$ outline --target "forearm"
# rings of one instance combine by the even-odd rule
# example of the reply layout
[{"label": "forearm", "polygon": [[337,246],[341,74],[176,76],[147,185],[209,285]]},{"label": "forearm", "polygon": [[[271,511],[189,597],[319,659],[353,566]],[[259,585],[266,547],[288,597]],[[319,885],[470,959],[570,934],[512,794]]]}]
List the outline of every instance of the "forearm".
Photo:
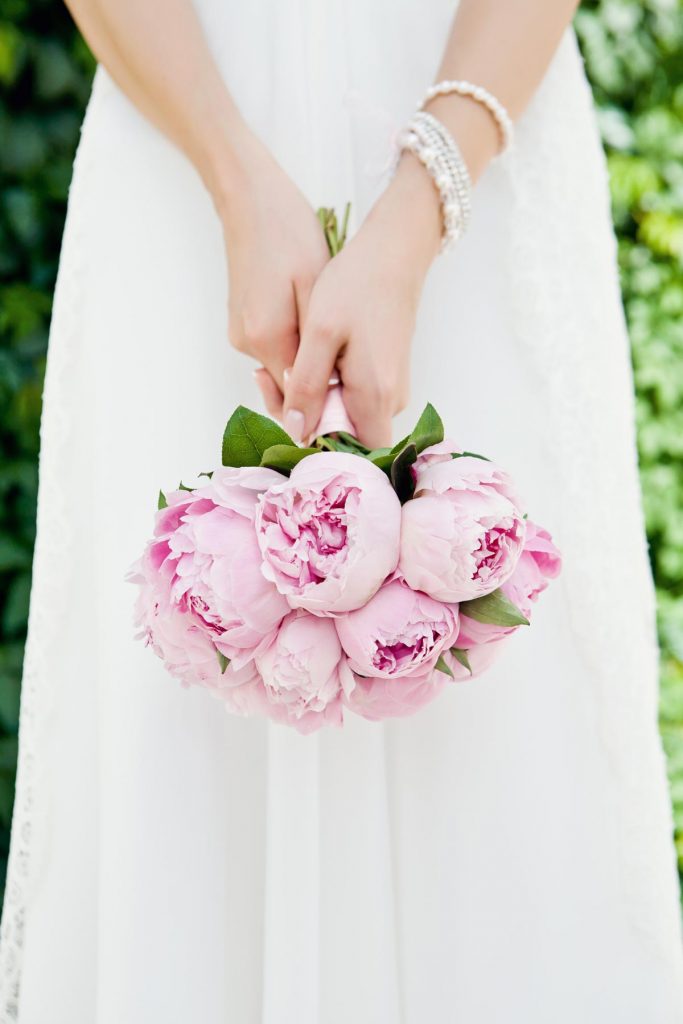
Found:
[{"label": "forearm", "polygon": [[[535,92],[577,7],[578,0],[460,0],[435,80],[465,80],[488,89],[503,104],[514,121],[520,115]],[[389,225],[398,221],[402,239],[402,251],[409,252],[418,277],[422,277],[439,250],[443,226],[438,194],[425,170],[412,154],[405,152],[390,188],[370,216],[374,220],[383,212]],[[499,151],[501,142],[498,126],[489,111],[481,104],[468,97],[451,94],[432,99],[426,107],[450,130],[460,149],[474,183]]]},{"label": "forearm", "polygon": [[227,90],[209,50],[191,0],[66,0],[67,5],[95,55],[138,109],[161,129],[192,161],[217,201],[233,187],[238,190],[242,164],[239,155],[250,142],[250,134]]},{"label": "forearm", "polygon": [[[521,114],[536,90],[578,5],[578,0],[461,0],[437,76],[437,81],[445,79],[464,79],[483,86],[499,99],[514,120]],[[500,140],[494,120],[481,105],[465,97],[452,95],[433,99],[428,108],[452,131],[475,180],[498,151]]]}]

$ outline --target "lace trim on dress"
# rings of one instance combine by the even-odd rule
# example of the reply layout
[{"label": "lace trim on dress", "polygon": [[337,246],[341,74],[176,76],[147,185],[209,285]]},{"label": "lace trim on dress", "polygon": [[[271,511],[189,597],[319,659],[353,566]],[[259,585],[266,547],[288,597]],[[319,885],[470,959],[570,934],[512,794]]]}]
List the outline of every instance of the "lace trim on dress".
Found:
[{"label": "lace trim on dress", "polygon": [[[85,205],[80,194],[87,176],[88,150],[83,133],[75,158],[54,301],[43,398],[37,525],[33,581],[21,693],[17,774],[4,904],[0,926],[0,1024],[14,1024],[19,1018],[19,999],[27,914],[36,867],[35,805],[38,797],[42,731],[50,700],[50,650],[60,622],[56,611],[64,606],[63,581],[67,578],[72,539],[67,496],[60,471],[73,426],[67,396],[70,371],[74,357],[74,339],[78,337],[83,291],[81,257]],[[89,118],[86,112],[82,133]]]},{"label": "lace trim on dress", "polygon": [[[506,158],[513,193],[509,275],[514,329],[532,357],[547,394],[555,423],[547,435],[560,443],[548,456],[549,473],[561,472],[565,499],[563,522],[556,524],[558,545],[563,550],[571,626],[589,670],[584,679],[599,682],[599,692],[579,694],[588,715],[597,713],[597,727],[615,778],[616,814],[620,835],[622,890],[628,895],[625,910],[634,925],[646,932],[661,957],[681,968],[681,927],[675,895],[678,890],[672,836],[673,828],[662,744],[656,727],[658,662],[654,599],[638,476],[634,409],[622,397],[634,388],[629,363],[623,352],[628,343],[616,270],[616,239],[602,229],[605,218],[611,218],[608,179],[589,88],[573,36],[568,34],[534,102],[533,116],[520,122],[516,150]],[[576,179],[576,151],[586,154],[588,166],[605,168],[599,177]],[[586,240],[584,251],[575,244],[577,236]],[[605,525],[596,537],[595,522]],[[614,387],[615,400],[604,399]],[[613,251],[604,252],[605,238]]]}]

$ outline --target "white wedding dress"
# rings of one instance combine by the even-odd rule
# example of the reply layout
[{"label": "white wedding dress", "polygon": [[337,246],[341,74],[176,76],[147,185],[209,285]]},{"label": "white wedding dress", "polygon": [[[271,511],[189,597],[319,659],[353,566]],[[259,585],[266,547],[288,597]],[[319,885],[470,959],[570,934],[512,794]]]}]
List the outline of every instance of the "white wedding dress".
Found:
[{"label": "white wedding dress", "polygon": [[[223,424],[237,402],[260,407],[249,362],[227,345],[225,261],[218,219],[193,167],[128,102],[103,70],[98,71],[75,166],[52,324],[43,416],[38,538],[21,714],[19,774],[0,947],[1,1024],[679,1024],[683,1019],[683,967],[670,807],[656,722],[657,664],[652,591],[638,490],[629,353],[619,297],[605,170],[590,97],[572,33],[568,33],[519,128],[515,152],[492,165],[476,189],[471,229],[456,251],[435,264],[424,294],[414,348],[413,403],[398,432],[431,400],[442,413],[450,437],[496,458],[517,477],[533,515],[552,531],[565,556],[564,574],[541,600],[533,623],[483,679],[456,685],[414,718],[378,725],[349,717],[345,729],[304,737],[261,721],[231,718],[206,691],[184,691],[132,634],[133,589],[123,578],[150,532],[158,489],[218,463]],[[392,137],[434,75],[454,10],[453,0],[254,0],[204,0],[198,5],[211,47],[243,113],[315,205],[353,203],[356,226],[377,193]]]}]

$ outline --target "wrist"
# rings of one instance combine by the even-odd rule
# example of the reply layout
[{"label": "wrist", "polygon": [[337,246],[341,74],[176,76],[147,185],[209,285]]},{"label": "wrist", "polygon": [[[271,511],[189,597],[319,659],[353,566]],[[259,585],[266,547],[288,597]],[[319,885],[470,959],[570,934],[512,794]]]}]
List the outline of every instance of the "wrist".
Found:
[{"label": "wrist", "polygon": [[225,219],[243,195],[258,158],[262,155],[263,147],[234,106],[230,107],[214,119],[211,127],[196,144],[194,162],[221,218]]},{"label": "wrist", "polygon": [[457,144],[468,169],[473,184],[477,181],[489,163],[498,154],[500,147],[500,135],[495,121],[488,110],[481,104],[474,101],[470,98],[456,94],[450,94],[436,97],[425,104],[425,109],[440,121],[450,133]]},{"label": "wrist", "polygon": [[411,152],[403,151],[396,172],[384,193],[369,217],[385,218],[397,240],[397,254],[408,261],[418,278],[424,277],[434,259],[439,253],[443,231],[443,221],[439,194],[429,174],[417,158]]}]

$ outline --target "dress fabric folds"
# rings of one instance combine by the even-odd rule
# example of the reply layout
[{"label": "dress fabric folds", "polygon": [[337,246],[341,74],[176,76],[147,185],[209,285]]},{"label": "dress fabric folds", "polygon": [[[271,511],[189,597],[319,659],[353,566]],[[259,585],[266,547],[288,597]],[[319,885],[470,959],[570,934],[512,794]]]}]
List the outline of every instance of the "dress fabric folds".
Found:
[{"label": "dress fabric folds", "polygon": [[[671,812],[656,721],[657,661],[653,597],[637,479],[631,370],[619,292],[605,168],[588,88],[573,35],[569,31],[518,129],[515,150],[491,165],[475,190],[471,229],[453,253],[436,261],[425,288],[413,350],[412,405],[397,424],[398,437],[429,399],[461,446],[492,455],[514,474],[536,517],[551,530],[566,559],[563,575],[539,604],[532,630],[520,632],[485,678],[454,686],[414,718],[374,724],[349,716],[345,729],[304,737],[261,721],[231,718],[208,692],[183,690],[132,634],[133,589],[123,578],[150,532],[157,490],[217,463],[224,421],[237,403],[260,407],[249,363],[227,345],[226,268],[219,221],[194,168],[132,106],[102,68],[98,69],[76,160],[56,293],[45,388],[37,546],[21,713],[19,773],[0,946],[0,1024],[548,1024],[679,1024],[683,1019],[683,969]],[[315,206],[352,204],[356,228],[383,184],[394,137],[435,73],[455,8],[454,0],[253,0],[201,0],[198,9],[221,72],[245,116]]]}]

